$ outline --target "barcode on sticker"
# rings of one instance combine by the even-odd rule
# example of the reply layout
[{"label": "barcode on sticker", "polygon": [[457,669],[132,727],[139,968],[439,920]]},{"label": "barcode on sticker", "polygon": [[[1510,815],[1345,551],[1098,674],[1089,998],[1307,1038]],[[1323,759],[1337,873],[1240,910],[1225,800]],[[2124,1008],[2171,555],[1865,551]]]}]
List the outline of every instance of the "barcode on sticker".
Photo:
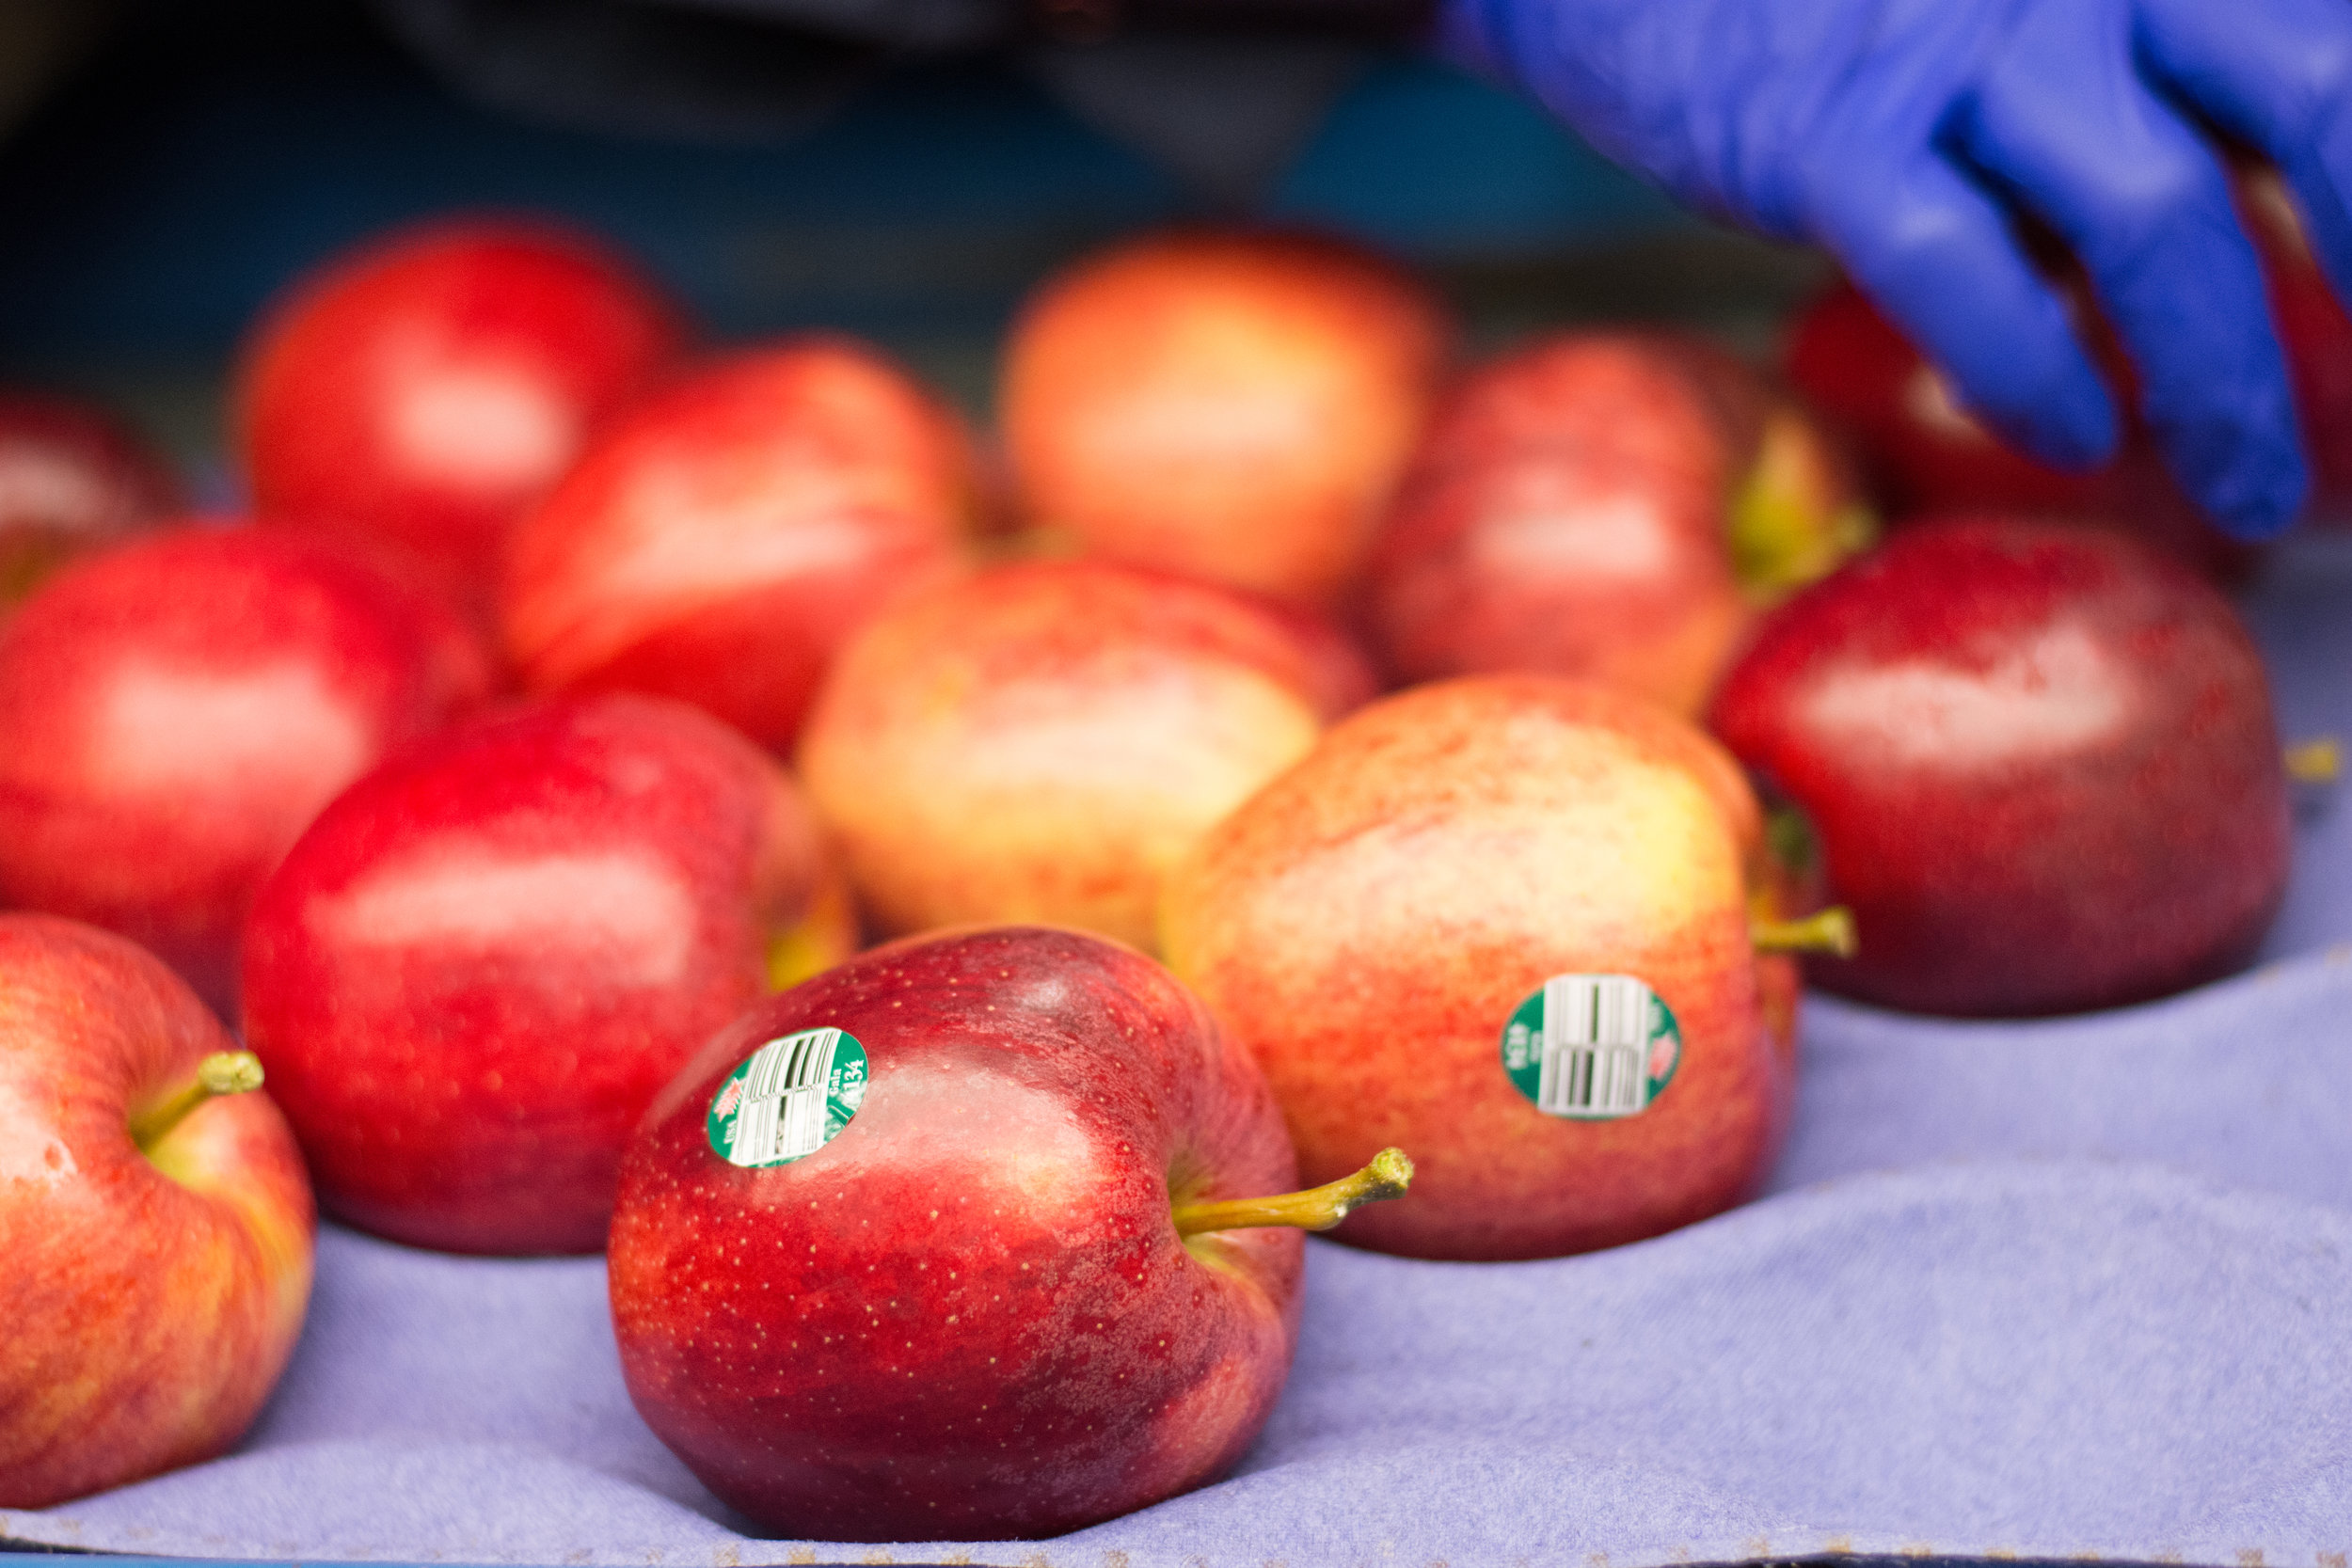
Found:
[{"label": "barcode on sticker", "polygon": [[1648,1059],[1653,1028],[1654,992],[1640,979],[1620,975],[1562,975],[1545,985],[1537,1109],[1551,1116],[1609,1117],[1634,1115],[1646,1107],[1649,1090]]},{"label": "barcode on sticker", "polygon": [[836,1027],[803,1032],[771,1041],[755,1053],[742,1081],[743,1089],[726,1158],[739,1166],[758,1166],[805,1157],[825,1145],[827,1086],[843,1032]]}]

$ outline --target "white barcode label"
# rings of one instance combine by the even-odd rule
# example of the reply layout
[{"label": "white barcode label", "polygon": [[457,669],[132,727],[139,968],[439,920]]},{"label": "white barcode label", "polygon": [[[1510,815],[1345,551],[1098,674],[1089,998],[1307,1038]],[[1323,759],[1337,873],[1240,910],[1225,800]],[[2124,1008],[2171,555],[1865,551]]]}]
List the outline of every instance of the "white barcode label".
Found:
[{"label": "white barcode label", "polygon": [[1502,1065],[1513,1085],[1545,1115],[1571,1119],[1609,1119],[1637,1115],[1648,1107],[1678,1066],[1680,1037],[1672,1014],[1648,985],[1637,977],[1619,974],[1565,974],[1553,977],[1524,1000],[1505,1026],[1502,1043]]},{"label": "white barcode label", "polygon": [[819,1028],[788,1035],[763,1044],[732,1071],[711,1099],[706,1127],[712,1149],[737,1167],[760,1167],[788,1163],[817,1152],[843,1129],[862,1102],[868,1064],[865,1050],[855,1038],[838,1028]]}]

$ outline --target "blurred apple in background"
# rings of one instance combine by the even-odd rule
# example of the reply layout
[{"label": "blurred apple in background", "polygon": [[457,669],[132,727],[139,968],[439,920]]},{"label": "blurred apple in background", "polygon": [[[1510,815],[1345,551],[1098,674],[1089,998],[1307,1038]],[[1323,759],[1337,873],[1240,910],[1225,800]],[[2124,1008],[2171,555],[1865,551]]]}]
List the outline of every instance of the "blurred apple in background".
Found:
[{"label": "blurred apple in background", "polygon": [[2263,261],[2271,309],[2286,356],[2312,482],[2312,510],[2318,519],[2339,525],[2352,523],[2352,320],[2314,254],[2292,194],[2275,168],[2258,165],[2238,171],[2238,207]]},{"label": "blurred apple in background", "polygon": [[27,602],[0,634],[0,900],[89,921],[136,939],[173,965],[216,1007],[232,1008],[238,936],[256,888],[318,811],[389,750],[447,722],[488,695],[489,660],[457,616],[425,590],[328,544],[251,527],[179,527],[68,568]]},{"label": "blurred apple in background", "polygon": [[0,620],[62,562],[160,520],[183,503],[179,478],[166,462],[108,415],[86,404],[49,394],[0,388]]},{"label": "blurred apple in background", "polygon": [[1700,731],[1644,700],[1597,684],[1534,676],[1483,676],[1424,686],[1374,704],[1332,727],[1311,753],[1217,825],[1169,880],[1162,932],[1168,962],[1265,1068],[1311,1183],[1341,1176],[1390,1143],[1406,1148],[1420,1169],[1411,1199],[1350,1219],[1339,1237],[1379,1250],[1430,1258],[1497,1259],[1551,1256],[1633,1241],[1715,1213],[1751,1194],[1769,1169],[1788,1120],[1794,1087],[1793,981],[1788,958],[1758,956],[1751,922],[1781,920],[1757,806],[1733,761]]},{"label": "blurred apple in background", "polygon": [[1293,1194],[1294,1156],[1262,1073],[1182,986],[1139,954],[1082,933],[1013,927],[902,943],[869,953],[759,1006],[707,1043],[654,1103],[626,1159],[612,1235],[610,1287],[624,1374],[640,1414],[719,1497],[778,1535],[856,1541],[1045,1537],[1115,1516],[1214,1479],[1239,1459],[1271,1411],[1288,1371],[1298,1322],[1302,1249],[1293,1226],[1327,1227],[1354,1204],[1400,1192],[1411,1170],[1394,1152],[1338,1193]]},{"label": "blurred apple in background", "polygon": [[864,905],[882,931],[897,933],[969,922],[1032,920],[1082,927],[1151,949],[1164,874],[1219,817],[1305,752],[1325,722],[1371,695],[1369,673],[1335,631],[1238,592],[1102,562],[1009,564],[908,599],[870,626],[842,656],[811,720],[800,756],[816,808],[840,845]]},{"label": "blurred apple in background", "polygon": [[2094,317],[2093,343],[2125,419],[2125,442],[2116,457],[2101,468],[2074,472],[2049,467],[2004,443],[1963,407],[1950,383],[1850,283],[1839,283],[1795,319],[1785,341],[1785,365],[1790,379],[1848,437],[1897,528],[1915,517],[1987,510],[2120,530],[2173,553],[2206,575],[2226,580],[2249,568],[2254,551],[2213,528],[2173,479],[2135,412],[2138,391],[2128,361]]},{"label": "blurred apple in background", "polygon": [[249,330],[234,372],[234,444],[262,519],[391,542],[413,553],[444,590],[473,609],[488,598],[505,531],[567,470],[596,428],[647,388],[678,354],[684,333],[677,310],[629,261],[594,236],[547,219],[481,217],[435,220],[372,238],[305,274]]},{"label": "blurred apple in background", "polygon": [[1390,261],[1337,240],[1277,231],[1195,230],[1148,235],[1085,258],[1045,282],[1025,306],[1007,345],[997,404],[1019,500],[1030,525],[1073,537],[1090,553],[1307,602],[1328,600],[1354,574],[1424,420],[1453,341],[1450,316],[1427,288]]},{"label": "blurred apple in background", "polygon": [[2114,1006],[2155,997],[2226,973],[2255,948],[2283,895],[2291,847],[2289,799],[2264,665],[2228,601],[2175,562],[2117,533],[1984,517],[1913,529],[1782,607],[1726,682],[1711,715],[1717,732],[1748,767],[1811,817],[1831,895],[1853,910],[1862,942],[1851,959],[1817,959],[1811,973],[1824,987],[1888,1006],[1954,1015],[2014,1016]]},{"label": "blurred apple in background", "polygon": [[315,1214],[300,1154],[267,1096],[251,1092],[253,1067],[204,1005],[168,969],[127,941],[76,923],[39,914],[0,913],[0,1299],[8,1309],[0,1342],[0,1507],[38,1509],[222,1454],[244,1433],[277,1383],[302,1326],[311,1281]]},{"label": "blurred apple in background", "polygon": [[1695,340],[1659,333],[1612,331],[1556,334],[1483,367],[1442,404],[1372,554],[1370,616],[1390,668],[1408,681],[1478,673],[1523,671],[1602,678],[1694,716],[1750,631],[1757,612],[1870,542],[1875,524],[1839,454],[1796,403],[1734,356]]},{"label": "blurred apple in background", "polygon": [[818,336],[739,354],[705,368],[646,404],[599,441],[513,538],[501,606],[509,651],[534,689],[632,689],[676,697],[717,714],[771,748],[788,748],[836,646],[893,596],[950,572],[961,562],[977,508],[977,472],[970,442],[959,417],[892,362],[852,340]]},{"label": "blurred apple in background", "polygon": [[807,811],[781,768],[745,738],[688,706],[646,698],[605,696],[530,706],[420,742],[358,783],[321,816],[262,890],[247,931],[244,971],[246,1031],[308,1156],[326,1209],[366,1230],[412,1244],[480,1253],[591,1252],[602,1245],[621,1148],[640,1112],[693,1049],[776,984],[794,981],[851,949],[850,920]]}]

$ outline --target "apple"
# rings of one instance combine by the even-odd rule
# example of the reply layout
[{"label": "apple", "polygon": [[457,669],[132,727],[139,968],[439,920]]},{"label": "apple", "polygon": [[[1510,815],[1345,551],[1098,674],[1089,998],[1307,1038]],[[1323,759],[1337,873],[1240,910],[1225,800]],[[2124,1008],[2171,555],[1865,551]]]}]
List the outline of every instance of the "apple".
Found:
[{"label": "apple", "polygon": [[166,463],[106,414],[85,404],[53,395],[0,388],[0,619],[59,564],[72,556],[119,539],[177,509],[183,499],[178,477]]},{"label": "apple", "polygon": [[2251,548],[2214,529],[2172,478],[2137,415],[2137,383],[2129,361],[2089,309],[2087,291],[2077,282],[2071,290],[2094,331],[2093,345],[2128,420],[2123,447],[2106,466],[2084,471],[2058,470],[2008,446],[1964,408],[1950,383],[1850,283],[1838,283],[1800,315],[1788,333],[1784,365],[1790,379],[1850,439],[1898,528],[1916,517],[1977,511],[1994,511],[2119,530],[2150,541],[2218,580],[2243,576],[2256,558]]},{"label": "apple", "polygon": [[470,1253],[590,1253],[602,1246],[621,1149],[640,1112],[697,1045],[767,991],[848,952],[851,924],[808,812],[780,767],[746,739],[685,705],[628,695],[527,705],[416,743],[360,780],[322,813],[260,892],[247,930],[243,972],[246,1032],[308,1157],[326,1209],[360,1228],[410,1244]]},{"label": "apple", "polygon": [[2352,521],[2352,320],[2316,258],[2294,198],[2275,168],[2255,165],[2237,171],[2238,206],[2264,266],[2272,313],[2286,356],[2304,443],[2312,467],[2312,511],[2322,520],[2339,525]]},{"label": "apple", "polygon": [[1368,574],[1371,619],[1389,667],[1408,681],[1480,673],[1528,671],[1608,680],[1694,716],[1764,609],[1870,541],[1874,524],[1838,454],[1802,408],[1740,360],[1697,340],[1643,331],[1557,333],[1481,368],[1442,404],[1375,546]]},{"label": "apple", "polygon": [[610,1248],[610,1295],[625,1379],[639,1413],[716,1496],[766,1529],[801,1538],[866,1541],[1040,1537],[1095,1523],[1210,1481],[1239,1459],[1270,1412],[1287,1373],[1298,1323],[1302,1254],[1295,1226],[1325,1227],[1358,1204],[1402,1192],[1412,1167],[1393,1149],[1335,1189],[1263,1199],[1295,1182],[1294,1155],[1263,1076],[1184,989],[1140,954],[1079,932],[1015,927],[965,932],[877,949],[761,1005],[713,1037],[657,1098],[625,1159]]},{"label": "apple", "polygon": [[1152,948],[1160,885],[1168,870],[1219,817],[1305,752],[1326,722],[1371,695],[1370,674],[1335,631],[1232,590],[1102,562],[1045,562],[1001,566],[908,598],[872,623],[844,652],[810,721],[799,756],[810,797],[841,850],[868,917],[888,935],[965,923],[1032,920],[1076,927]]},{"label": "apple", "polygon": [[1826,925],[1792,922],[1756,802],[1731,758],[1695,727],[1639,697],[1595,683],[1535,675],[1486,675],[1422,686],[1370,705],[1327,730],[1312,752],[1212,830],[1168,881],[1162,935],[1168,963],[1263,1066],[1297,1146],[1303,1180],[1329,1180],[1391,1142],[1409,1149],[1420,1171],[1411,1203],[1370,1212],[1342,1227],[1338,1238],[1383,1252],[1456,1260],[1546,1258],[1648,1237],[1740,1202],[1768,1173],[1791,1111],[1795,978],[1779,949],[1819,938]]},{"label": "apple", "polygon": [[324,542],[250,527],[179,527],[148,536],[66,569],[26,603],[0,634],[0,900],[85,920],[133,937],[173,965],[217,1008],[232,1007],[238,936],[256,888],[321,807],[391,749],[447,722],[487,696],[488,658],[455,614],[421,588]]},{"label": "apple", "polygon": [[8,1331],[0,1336],[0,1507],[35,1510],[222,1454],[245,1433],[278,1379],[303,1323],[311,1282],[315,1213],[302,1162],[287,1126],[257,1085],[255,1067],[192,991],[158,960],[119,936],[37,912],[0,913],[0,1300],[8,1303]]},{"label": "apple", "polygon": [[677,309],[623,256],[594,236],[546,219],[484,216],[436,220],[376,236],[306,273],[258,322],[240,349],[233,385],[233,442],[262,518],[392,543],[413,553],[452,594],[471,605],[487,596],[505,531],[566,471],[598,425],[644,391],[675,357],[684,335]]},{"label": "apple", "polygon": [[1105,556],[1306,602],[1327,601],[1352,578],[1424,421],[1453,340],[1449,316],[1426,287],[1387,261],[1343,242],[1293,232],[1201,229],[1150,234],[1082,259],[1045,282],[1025,305],[1006,346],[998,403],[1012,479],[1028,520]]},{"label": "apple", "polygon": [[2225,598],[2180,565],[2122,535],[1991,516],[1951,520],[1906,532],[1783,606],[1727,679],[1711,714],[1716,733],[1759,777],[1811,817],[1831,894],[1853,911],[1863,940],[1851,959],[1818,961],[1811,974],[1822,986],[1881,1006],[1965,1017],[2046,1014],[2137,1003],[2224,974],[2252,952],[2282,897],[2291,852],[2289,797],[2266,679],[2255,646]]},{"label": "apple", "polygon": [[611,431],[513,537],[501,602],[506,646],[534,690],[642,690],[695,703],[779,751],[790,746],[834,648],[891,598],[960,565],[976,514],[977,475],[970,440],[952,411],[879,353],[846,338],[809,337],[732,356],[679,382]]}]

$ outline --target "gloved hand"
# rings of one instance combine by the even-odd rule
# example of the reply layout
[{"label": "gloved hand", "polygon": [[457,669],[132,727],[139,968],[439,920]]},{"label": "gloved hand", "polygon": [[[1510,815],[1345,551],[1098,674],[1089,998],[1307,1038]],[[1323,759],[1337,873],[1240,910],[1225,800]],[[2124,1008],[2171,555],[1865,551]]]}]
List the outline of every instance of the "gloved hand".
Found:
[{"label": "gloved hand", "polygon": [[1606,151],[1693,205],[1776,236],[1825,244],[1878,305],[1942,364],[1977,412],[2039,456],[2072,467],[2104,458],[2117,441],[2118,416],[2057,294],[2027,261],[2010,226],[2010,206],[2036,213],[2071,245],[2140,372],[2146,416],[2183,483],[2233,532],[2260,537],[2290,522],[2307,488],[2285,372],[2252,247],[2236,221],[2221,165],[2192,115],[2265,150],[2285,172],[2340,293],[2352,279],[2352,0],[1442,0],[1440,39],[1448,53],[1513,79]]}]

